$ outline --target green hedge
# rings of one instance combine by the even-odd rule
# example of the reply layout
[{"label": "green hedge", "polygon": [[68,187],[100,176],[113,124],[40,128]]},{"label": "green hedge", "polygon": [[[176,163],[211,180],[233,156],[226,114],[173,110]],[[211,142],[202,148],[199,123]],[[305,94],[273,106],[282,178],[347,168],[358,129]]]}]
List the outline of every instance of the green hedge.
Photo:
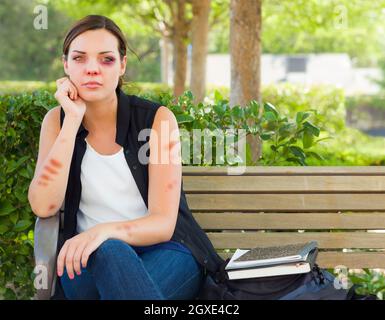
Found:
[{"label": "green hedge", "polygon": [[34,218],[27,199],[28,188],[32,179],[37,158],[38,142],[41,121],[46,111],[55,104],[52,96],[46,92],[36,94],[25,94],[18,96],[0,96],[0,143],[2,150],[0,164],[0,275],[0,296],[6,299],[27,298],[33,295],[32,277],[33,253],[33,228]]}]

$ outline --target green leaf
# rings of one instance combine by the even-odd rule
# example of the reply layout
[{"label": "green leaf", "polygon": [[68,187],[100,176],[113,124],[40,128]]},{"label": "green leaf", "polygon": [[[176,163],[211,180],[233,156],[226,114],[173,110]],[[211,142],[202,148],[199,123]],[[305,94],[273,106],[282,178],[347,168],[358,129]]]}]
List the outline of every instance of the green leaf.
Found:
[{"label": "green leaf", "polygon": [[273,131],[267,131],[269,132],[265,132],[260,135],[260,138],[265,141],[271,139],[271,137],[275,135],[275,132]]},{"label": "green leaf", "polygon": [[18,201],[21,203],[27,202],[28,199],[27,192],[24,192],[26,191],[19,189],[21,188],[19,188],[15,190],[14,194]]},{"label": "green leaf", "polygon": [[185,95],[191,100],[195,99],[194,98],[193,95],[191,91],[186,91]]},{"label": "green leaf", "polygon": [[312,146],[314,140],[314,136],[313,135],[308,133],[308,131],[305,131],[303,135],[303,144],[304,148],[308,148]]},{"label": "green leaf", "polygon": [[279,114],[276,108],[269,102],[264,104],[264,108],[265,112],[269,112],[273,113],[276,117],[277,119]]},{"label": "green leaf", "polygon": [[283,125],[279,128],[279,133],[281,136],[280,138],[281,140],[289,136],[290,133],[294,125],[295,124],[289,123],[287,123]]},{"label": "green leaf", "polygon": [[267,121],[272,122],[277,120],[277,116],[272,112],[266,112],[264,115],[264,117]]},{"label": "green leaf", "polygon": [[298,112],[296,116],[296,121],[297,125],[301,125],[299,124],[303,122],[303,120],[304,120],[310,116],[311,114],[308,112]]},{"label": "green leaf", "polygon": [[255,100],[251,100],[253,101],[250,101],[250,110],[252,114],[256,117],[259,116],[259,112],[260,108],[259,104]]},{"label": "green leaf", "polygon": [[191,122],[195,120],[195,118],[189,115],[183,114],[181,115],[176,115],[176,119],[179,125],[179,123],[186,123]]},{"label": "green leaf", "polygon": [[304,152],[300,147],[294,146],[290,146],[289,149],[293,155],[294,155],[299,158],[303,160],[307,157],[306,156]]},{"label": "green leaf", "polygon": [[18,212],[13,212],[13,213],[9,215],[9,220],[15,225],[19,218],[19,216]]},{"label": "green leaf", "polygon": [[26,168],[24,168],[19,171],[19,175],[25,178],[30,179],[32,178]]},{"label": "green leaf", "polygon": [[15,209],[12,205],[8,200],[1,200],[0,203],[0,216],[5,216],[9,214],[15,210]]},{"label": "green leaf", "polygon": [[9,227],[7,225],[3,224],[1,224],[0,227],[0,234],[3,234],[9,230]]},{"label": "green leaf", "polygon": [[19,251],[20,254],[26,256],[28,256],[30,253],[30,247],[26,246],[28,245],[22,245],[24,246],[20,246]]},{"label": "green leaf", "polygon": [[325,160],[324,157],[323,157],[317,153],[315,152],[309,151],[311,152],[306,152],[306,154],[309,158],[311,156],[319,160],[323,161]]},{"label": "green leaf", "polygon": [[20,220],[20,222],[19,220],[15,226],[14,226],[13,230],[17,232],[18,232],[22,231],[26,229],[30,226],[31,226],[32,222],[33,221],[27,220]]},{"label": "green leaf", "polygon": [[231,110],[231,113],[235,118],[240,119],[238,118],[243,118],[243,111],[241,107],[237,105],[238,106],[234,106]]},{"label": "green leaf", "polygon": [[309,121],[305,121],[303,124],[307,131],[310,131],[313,135],[318,137],[320,133],[320,128],[319,128],[310,122]]},{"label": "green leaf", "polygon": [[25,157],[21,157],[17,162],[12,162],[10,166],[8,167],[6,172],[9,173],[13,172],[15,170],[20,166],[27,160],[31,158],[28,156],[23,156]]},{"label": "green leaf", "polygon": [[226,105],[224,104],[216,104],[218,105],[214,105],[213,108],[214,112],[220,116],[223,116],[225,114],[226,110]]}]

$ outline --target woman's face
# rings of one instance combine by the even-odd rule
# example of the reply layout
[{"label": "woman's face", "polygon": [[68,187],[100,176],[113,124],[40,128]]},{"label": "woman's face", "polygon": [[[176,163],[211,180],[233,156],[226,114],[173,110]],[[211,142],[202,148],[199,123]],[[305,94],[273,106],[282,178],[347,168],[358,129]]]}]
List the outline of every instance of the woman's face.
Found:
[{"label": "woman's face", "polygon": [[[87,31],[77,36],[70,44],[67,61],[63,60],[65,72],[75,85],[81,98],[87,101],[95,101],[104,99],[114,93],[119,81],[119,77],[124,74],[126,66],[126,55],[121,62],[118,50],[118,39],[111,33],[104,29],[96,29]],[[96,82],[100,85],[90,83],[88,82]]]}]

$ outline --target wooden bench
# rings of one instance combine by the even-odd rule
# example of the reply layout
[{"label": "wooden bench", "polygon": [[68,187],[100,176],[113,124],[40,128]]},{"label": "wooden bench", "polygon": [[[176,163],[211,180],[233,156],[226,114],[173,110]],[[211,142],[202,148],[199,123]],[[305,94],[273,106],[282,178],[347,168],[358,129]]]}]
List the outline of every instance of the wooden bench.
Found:
[{"label": "wooden bench", "polygon": [[314,240],[318,242],[320,250],[317,261],[321,267],[333,268],[340,264],[350,268],[385,268],[385,234],[377,229],[385,229],[385,167],[248,167],[243,175],[227,175],[227,167],[205,167],[183,166],[183,185],[190,208],[197,221],[205,231],[219,254],[225,258],[233,254],[226,249],[246,248],[294,243],[303,241]]}]

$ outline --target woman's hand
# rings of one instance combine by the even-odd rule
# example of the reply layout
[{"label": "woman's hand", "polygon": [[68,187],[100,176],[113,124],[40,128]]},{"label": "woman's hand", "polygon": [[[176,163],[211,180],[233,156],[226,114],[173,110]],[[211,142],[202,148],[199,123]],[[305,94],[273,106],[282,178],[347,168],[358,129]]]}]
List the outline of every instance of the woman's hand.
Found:
[{"label": "woman's hand", "polygon": [[86,110],[86,106],[85,102],[79,95],[76,87],[72,81],[68,77],[64,77],[56,80],[57,90],[54,95],[56,99],[64,109],[66,115],[73,117],[77,119],[82,120]]},{"label": "woman's hand", "polygon": [[101,223],[73,237],[65,242],[60,251],[57,260],[57,272],[58,276],[62,276],[65,265],[70,280],[74,278],[74,270],[79,276],[81,273],[81,269],[80,262],[85,269],[89,256],[109,237],[108,228],[108,224]]}]

